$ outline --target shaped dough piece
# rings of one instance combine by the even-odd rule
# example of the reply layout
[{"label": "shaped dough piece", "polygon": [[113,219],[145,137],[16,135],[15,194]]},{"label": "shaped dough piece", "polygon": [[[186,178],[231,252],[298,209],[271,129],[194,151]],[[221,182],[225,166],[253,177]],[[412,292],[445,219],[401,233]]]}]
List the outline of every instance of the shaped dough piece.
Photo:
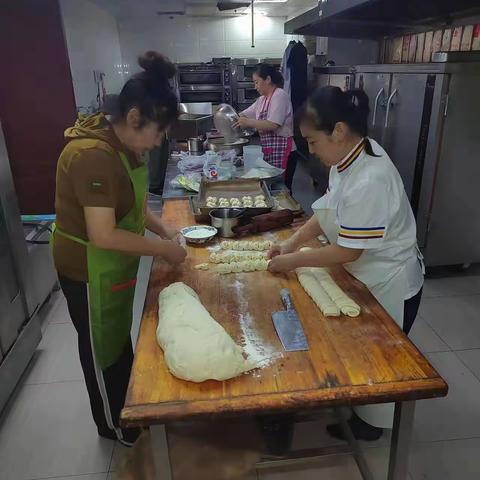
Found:
[{"label": "shaped dough piece", "polygon": [[261,240],[257,241],[223,241],[221,244],[221,248],[224,250],[228,250],[245,251],[249,250],[258,251],[264,251],[268,250],[272,247],[273,243],[269,240]]},{"label": "shaped dough piece", "polygon": [[198,264],[193,267],[197,270],[208,270],[209,268],[209,264],[207,263],[200,263],[202,264]]},{"label": "shaped dough piece", "polygon": [[340,316],[340,309],[333,301],[317,280],[309,268],[298,268],[296,271],[299,282],[307,293],[317,305],[324,316]]},{"label": "shaped dough piece", "polygon": [[254,259],[252,260],[248,260],[236,262],[226,263],[222,263],[218,264],[216,268],[216,272],[220,274],[236,273],[245,272],[259,271],[263,271],[267,270],[268,265],[269,261],[265,259]]},{"label": "shaped dough piece", "polygon": [[234,342],[221,325],[214,320],[202,304],[196,292],[182,282],[172,283],[159,294],[159,320],[156,334],[157,340],[164,352],[165,361],[171,373],[181,379],[196,382],[202,382],[209,379],[224,380],[237,376],[255,367],[252,363],[245,360],[242,349]]},{"label": "shaped dough piece", "polygon": [[263,259],[267,259],[267,252],[263,251],[224,251],[220,252],[213,252],[210,256],[210,261],[213,263],[228,263],[242,261],[246,260]]},{"label": "shaped dough piece", "polygon": [[[300,269],[303,270],[309,270],[319,284],[337,306],[343,314],[352,317],[357,317],[361,311],[361,307],[342,290],[335,282],[326,268],[314,267],[307,269]],[[303,247],[301,251],[312,250],[308,247]]]}]

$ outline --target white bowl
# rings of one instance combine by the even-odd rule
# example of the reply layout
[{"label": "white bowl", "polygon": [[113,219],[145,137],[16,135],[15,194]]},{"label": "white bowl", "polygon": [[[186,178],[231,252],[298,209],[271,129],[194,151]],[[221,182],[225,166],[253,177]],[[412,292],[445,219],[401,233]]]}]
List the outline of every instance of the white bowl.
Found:
[{"label": "white bowl", "polygon": [[217,234],[218,230],[214,227],[206,225],[196,225],[192,226],[186,227],[180,231],[182,235],[188,243],[199,244],[207,243],[209,241]]}]

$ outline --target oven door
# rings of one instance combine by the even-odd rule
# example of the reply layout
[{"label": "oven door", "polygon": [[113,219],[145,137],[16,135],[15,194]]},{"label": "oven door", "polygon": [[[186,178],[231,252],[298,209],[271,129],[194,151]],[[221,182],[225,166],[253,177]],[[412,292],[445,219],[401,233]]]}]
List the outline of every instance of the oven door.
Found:
[{"label": "oven door", "polygon": [[253,83],[246,83],[237,85],[238,101],[240,103],[254,103],[258,97],[258,93],[255,88]]},{"label": "oven door", "polygon": [[237,82],[252,82],[252,76],[254,72],[258,66],[258,64],[254,64],[250,65],[232,65],[232,72]]},{"label": "oven door", "polygon": [[223,85],[224,81],[223,74],[223,70],[219,68],[214,70],[179,70],[178,74],[179,86],[188,85]]},{"label": "oven door", "polygon": [[214,104],[220,104],[225,102],[224,88],[220,86],[206,85],[182,85],[180,88],[181,103],[193,103],[206,102]]}]

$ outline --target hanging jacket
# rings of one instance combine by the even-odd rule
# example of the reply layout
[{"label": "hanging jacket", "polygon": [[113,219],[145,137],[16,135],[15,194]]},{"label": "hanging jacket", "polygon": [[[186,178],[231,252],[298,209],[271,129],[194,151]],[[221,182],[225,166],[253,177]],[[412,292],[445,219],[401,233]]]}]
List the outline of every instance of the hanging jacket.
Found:
[{"label": "hanging jacket", "polygon": [[307,54],[307,50],[302,42],[298,42],[292,46],[288,60],[287,65],[290,70],[290,82],[292,107],[294,112],[303,105],[307,98],[308,82],[308,76],[307,67],[308,61]]}]

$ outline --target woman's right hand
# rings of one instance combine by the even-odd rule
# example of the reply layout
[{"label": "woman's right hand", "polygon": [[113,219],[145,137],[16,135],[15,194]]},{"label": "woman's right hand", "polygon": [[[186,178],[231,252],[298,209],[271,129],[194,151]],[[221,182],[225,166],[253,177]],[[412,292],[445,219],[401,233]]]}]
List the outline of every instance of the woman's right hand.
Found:
[{"label": "woman's right hand", "polygon": [[268,255],[268,259],[271,259],[279,255],[282,255],[294,252],[296,248],[293,242],[289,239],[282,242],[274,244],[267,254]]},{"label": "woman's right hand", "polygon": [[169,244],[166,253],[164,247],[160,255],[164,260],[173,265],[176,265],[184,262],[187,255],[186,250],[175,241],[168,241]]}]

